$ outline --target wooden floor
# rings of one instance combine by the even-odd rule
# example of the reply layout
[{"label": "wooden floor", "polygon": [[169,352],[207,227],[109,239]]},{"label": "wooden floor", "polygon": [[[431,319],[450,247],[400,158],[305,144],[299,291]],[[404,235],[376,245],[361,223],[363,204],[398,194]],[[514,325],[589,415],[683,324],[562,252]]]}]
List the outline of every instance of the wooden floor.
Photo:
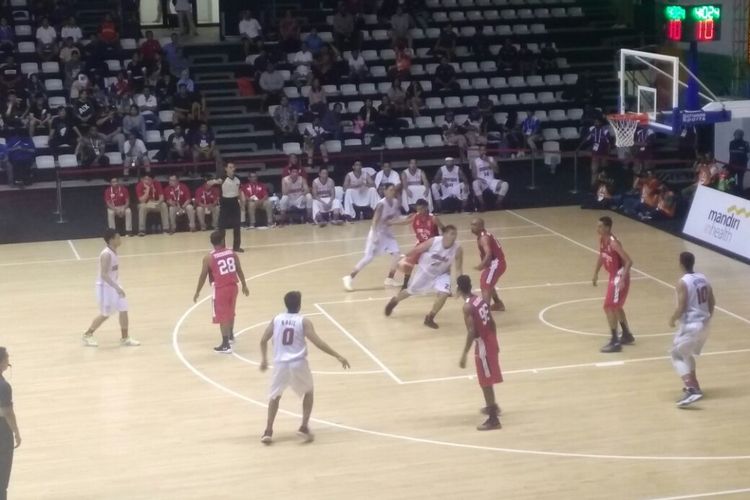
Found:
[{"label": "wooden floor", "polygon": [[[403,303],[389,319],[382,314],[385,299],[394,293],[381,287],[387,259],[377,260],[355,280],[356,292],[343,292],[340,279],[361,256],[367,224],[323,228],[297,227],[243,233],[247,251],[242,258],[252,296],[239,298],[235,356],[220,356],[211,351],[218,339],[207,298],[191,304],[202,253],[208,249],[208,233],[124,239],[120,274],[131,305],[132,335],[143,342],[140,348],[119,348],[116,321],[106,322],[98,334],[99,349],[83,348],[78,340],[97,310],[92,289],[101,239],[0,246],[0,344],[9,347],[13,365],[11,381],[24,442],[16,455],[9,496],[15,499],[481,499],[692,498],[699,494],[739,490],[733,498],[750,498],[750,306],[749,267],[636,222],[615,216],[615,230],[636,263],[627,311],[638,342],[620,354],[604,355],[597,350],[608,339],[600,302],[605,287],[591,287],[598,212],[568,207],[487,213],[487,225],[502,239],[510,264],[500,286],[509,311],[496,315],[501,342],[501,359],[506,381],[496,389],[503,412],[503,430],[479,434],[481,393],[470,371],[457,368],[465,333],[458,300],[450,300],[437,319],[442,328],[435,333],[420,324],[431,298],[415,298]],[[315,444],[301,445],[294,436],[301,402],[291,391],[283,398],[273,446],[260,445],[269,375],[258,372],[258,340],[264,324],[283,307],[282,294],[292,288],[303,291],[303,305],[322,337],[351,360],[352,371],[344,374],[333,359],[312,351],[311,364],[316,373]],[[685,249],[696,252],[698,268],[712,279],[720,308],[698,370],[707,396],[689,411],[674,408],[682,386],[666,356],[672,337],[667,323],[674,303],[672,284],[679,278],[675,255]],[[467,215],[445,218],[459,227],[469,269],[479,262]],[[403,248],[410,248],[413,238],[401,227]]]}]

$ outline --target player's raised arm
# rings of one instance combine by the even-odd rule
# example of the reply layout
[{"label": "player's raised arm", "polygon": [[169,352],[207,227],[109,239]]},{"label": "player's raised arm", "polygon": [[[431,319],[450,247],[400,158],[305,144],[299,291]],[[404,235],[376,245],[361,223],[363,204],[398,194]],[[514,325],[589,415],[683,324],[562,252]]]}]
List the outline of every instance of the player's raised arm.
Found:
[{"label": "player's raised arm", "polygon": [[108,253],[103,253],[100,260],[100,268],[101,280],[118,292],[119,297],[125,297],[125,293],[123,289],[115,282],[110,278],[111,259],[111,255]]},{"label": "player's raised arm", "polygon": [[684,282],[681,279],[677,284],[676,288],[677,298],[677,304],[674,312],[670,319],[669,324],[672,327],[674,327],[676,323],[682,316],[685,312],[687,308],[687,290]]},{"label": "player's raised arm", "polygon": [[272,337],[274,328],[274,324],[273,319],[267,327],[260,341],[261,359],[260,370],[263,371],[267,370],[268,366],[267,357],[268,343]]},{"label": "player's raised arm", "polygon": [[460,368],[465,368],[467,360],[468,353],[476,337],[476,333],[474,325],[472,309],[471,305],[468,303],[464,303],[463,308],[463,313],[465,325],[467,330],[467,334],[465,344],[459,364]]},{"label": "player's raised arm", "polygon": [[198,298],[208,276],[209,270],[209,260],[210,256],[206,255],[203,259],[202,264],[202,268],[199,277],[196,290],[193,298],[194,302],[197,302]]},{"label": "player's raised arm", "polygon": [[350,368],[350,365],[348,361],[334,350],[318,336],[311,321],[305,317],[303,320],[303,331],[306,338],[319,349],[329,355],[336,358],[342,365],[346,369]]},{"label": "player's raised arm", "polygon": [[249,296],[249,289],[248,289],[244,273],[242,269],[239,257],[235,255],[236,269],[237,275],[241,283],[242,291],[245,296]]}]

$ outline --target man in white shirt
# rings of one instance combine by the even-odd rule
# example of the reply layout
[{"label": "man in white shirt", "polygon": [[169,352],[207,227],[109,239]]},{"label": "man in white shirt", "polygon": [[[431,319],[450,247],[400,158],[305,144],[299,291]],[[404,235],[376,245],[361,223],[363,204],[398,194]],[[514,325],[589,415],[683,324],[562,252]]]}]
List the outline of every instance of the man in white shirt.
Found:
[{"label": "man in white shirt", "polygon": [[67,40],[68,38],[72,38],[74,43],[78,43],[83,37],[81,29],[76,23],[75,18],[71,16],[61,28],[60,35],[61,40]]},{"label": "man in white shirt", "polygon": [[472,184],[473,191],[481,210],[485,209],[484,197],[484,193],[488,191],[495,196],[495,205],[501,204],[508,191],[509,187],[508,182],[494,178],[498,168],[497,163],[493,157],[487,155],[485,146],[480,146],[479,152],[479,156],[474,159],[471,164],[471,170],[473,179]]},{"label": "man in white shirt", "polygon": [[380,199],[375,188],[372,177],[363,171],[361,161],[355,161],[351,171],[346,174],[343,185],[345,193],[344,214],[351,219],[357,218],[357,212],[361,212],[363,208],[368,207],[374,211]]},{"label": "man in white shirt", "polygon": [[313,221],[323,228],[329,221],[336,226],[344,222],[341,218],[342,212],[342,206],[341,202],[336,195],[336,187],[334,181],[329,177],[327,168],[321,167],[319,171],[319,176],[312,183],[312,211]]},{"label": "man in white shirt", "polygon": [[41,25],[36,29],[37,51],[40,57],[44,60],[49,60],[57,56],[57,33],[54,27],[49,24],[49,20],[45,16],[42,20]]},{"label": "man in white shirt", "polygon": [[402,201],[404,208],[410,211],[414,211],[418,200],[423,199],[428,202],[429,211],[433,212],[433,203],[430,185],[426,176],[422,170],[418,168],[417,163],[415,159],[411,159],[406,170],[401,173],[402,181],[403,199]]},{"label": "man in white shirt", "polygon": [[433,178],[432,191],[433,199],[437,209],[446,212],[457,212],[466,208],[466,204],[468,197],[468,183],[464,174],[460,167],[454,164],[454,159],[450,157],[445,157],[445,164],[441,167]]},{"label": "man in white shirt", "polygon": [[151,91],[151,87],[145,86],[142,94],[138,94],[136,98],[136,105],[143,116],[146,123],[154,124],[158,129],[160,125],[160,121],[158,117],[158,102],[155,95]]},{"label": "man in white shirt", "polygon": [[261,40],[262,36],[262,28],[258,20],[252,17],[252,14],[250,10],[244,12],[242,20],[239,23],[239,32],[241,37],[249,39],[254,44]]},{"label": "man in white shirt", "polygon": [[311,74],[311,68],[313,61],[313,57],[312,53],[308,47],[303,45],[300,51],[296,52],[291,58],[290,62],[295,65],[295,71],[294,75],[296,80],[305,85]]},{"label": "man in white shirt", "polygon": [[365,78],[370,74],[366,62],[361,54],[359,50],[352,50],[351,53],[347,56],[346,60],[348,64],[350,74],[350,78],[357,80]]},{"label": "man in white shirt", "polygon": [[124,159],[124,175],[126,178],[129,174],[129,169],[139,166],[143,166],[146,173],[150,173],[150,161],[148,155],[148,151],[143,141],[136,137],[135,133],[129,132],[127,135],[127,139],[123,147]]},{"label": "man in white shirt", "polygon": [[384,184],[393,184],[396,188],[398,197],[400,195],[401,185],[401,180],[399,174],[392,169],[390,162],[384,162],[382,165],[381,170],[376,173],[374,180],[374,184],[379,196],[384,197]]}]

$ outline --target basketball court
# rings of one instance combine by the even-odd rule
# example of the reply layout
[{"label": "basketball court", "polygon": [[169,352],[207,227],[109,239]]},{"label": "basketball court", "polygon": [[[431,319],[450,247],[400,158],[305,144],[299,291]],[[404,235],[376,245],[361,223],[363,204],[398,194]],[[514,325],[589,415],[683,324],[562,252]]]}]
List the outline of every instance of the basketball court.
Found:
[{"label": "basketball court", "polygon": [[[191,302],[203,253],[209,248],[208,232],[125,239],[121,250],[121,279],[131,305],[131,334],[143,344],[137,348],[119,348],[117,320],[112,319],[98,331],[99,349],[81,347],[80,337],[97,311],[93,290],[101,239],[0,246],[2,276],[0,314],[13,368],[9,378],[24,440],[16,455],[10,491],[12,498],[100,499],[297,498],[696,498],[708,493],[735,492],[739,498],[750,494],[750,435],[743,432],[750,407],[750,319],[746,298],[750,290],[746,265],[615,214],[614,230],[635,262],[627,310],[637,342],[617,355],[598,353],[608,336],[601,306],[606,280],[595,289],[590,282],[596,258],[598,212],[566,207],[486,213],[487,225],[502,241],[510,265],[500,285],[508,311],[496,314],[505,382],[497,387],[503,430],[477,433],[483,399],[471,370],[457,367],[466,334],[458,300],[450,299],[436,320],[442,328],[434,332],[421,324],[432,298],[414,298],[403,303],[389,319],[382,314],[386,299],[397,291],[381,287],[388,259],[378,259],[358,276],[354,292],[343,292],[340,279],[361,256],[368,223],[322,228],[303,226],[244,233],[246,253],[241,256],[252,295],[238,298],[237,339],[233,356],[214,354],[219,329],[210,323],[210,301],[205,293],[197,304]],[[269,374],[260,373],[258,340],[268,320],[283,309],[282,295],[293,288],[303,293],[303,312],[310,315],[320,335],[352,363],[347,373],[335,361],[312,348],[310,358],[317,388],[312,426],[316,442],[305,446],[295,437],[301,401],[291,392],[283,396],[272,447],[261,446]],[[675,301],[671,284],[678,279],[677,254],[685,249],[696,253],[697,265],[713,282],[718,304],[710,339],[697,367],[707,397],[686,411],[674,407],[682,386],[667,357],[672,335],[667,323]],[[467,215],[444,216],[444,222],[456,224],[466,253],[465,271],[476,281],[478,257]],[[406,228],[399,228],[401,248],[410,248],[413,238]]]}]

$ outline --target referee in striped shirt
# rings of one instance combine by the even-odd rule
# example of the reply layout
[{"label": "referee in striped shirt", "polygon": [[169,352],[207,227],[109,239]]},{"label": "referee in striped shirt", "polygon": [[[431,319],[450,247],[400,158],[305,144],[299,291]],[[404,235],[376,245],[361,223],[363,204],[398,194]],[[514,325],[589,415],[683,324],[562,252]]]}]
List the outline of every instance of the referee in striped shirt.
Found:
[{"label": "referee in striped shirt", "polygon": [[219,222],[219,229],[225,234],[227,229],[233,229],[233,251],[240,253],[245,252],[241,247],[241,217],[240,180],[235,175],[235,165],[229,162],[225,167],[225,171],[226,175],[222,178],[211,182],[212,185],[221,185],[221,192]]}]

